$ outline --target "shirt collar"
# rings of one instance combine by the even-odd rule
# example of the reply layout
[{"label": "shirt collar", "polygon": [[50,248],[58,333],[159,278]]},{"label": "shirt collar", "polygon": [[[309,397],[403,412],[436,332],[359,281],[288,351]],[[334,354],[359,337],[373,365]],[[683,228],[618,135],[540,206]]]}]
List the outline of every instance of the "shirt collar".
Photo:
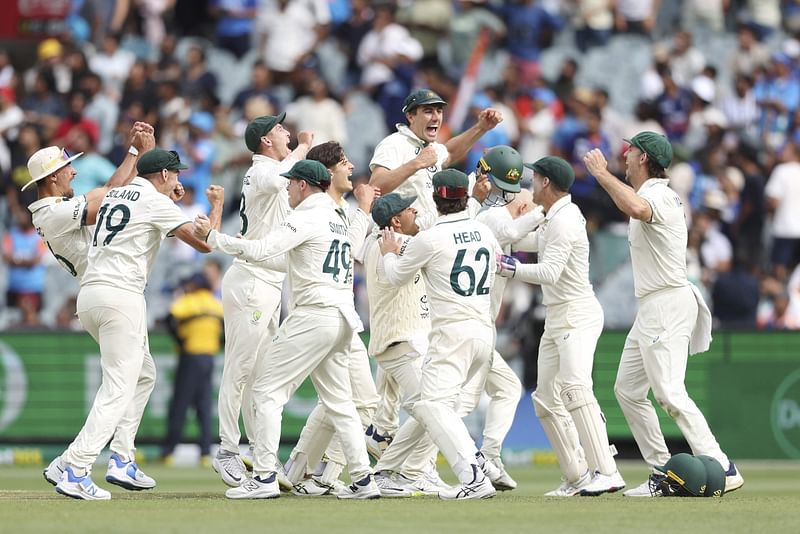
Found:
[{"label": "shirt collar", "polygon": [[554,203],[547,212],[545,216],[545,220],[551,220],[562,208],[571,203],[571,195],[567,194]]},{"label": "shirt collar", "polygon": [[252,161],[254,163],[270,162],[275,164],[280,163],[279,161],[272,158],[271,157],[260,154],[253,154]]},{"label": "shirt collar", "polygon": [[658,184],[669,185],[669,179],[665,178],[650,178],[645,181],[639,189],[639,191],[646,189]]},{"label": "shirt collar", "polygon": [[307,210],[319,207],[330,207],[336,210],[338,207],[334,200],[325,192],[318,192],[320,193],[315,193],[304,199],[294,210],[297,211]]},{"label": "shirt collar", "polygon": [[435,224],[444,224],[458,221],[463,220],[467,220],[470,218],[468,213],[465,209],[464,211],[439,216]]}]

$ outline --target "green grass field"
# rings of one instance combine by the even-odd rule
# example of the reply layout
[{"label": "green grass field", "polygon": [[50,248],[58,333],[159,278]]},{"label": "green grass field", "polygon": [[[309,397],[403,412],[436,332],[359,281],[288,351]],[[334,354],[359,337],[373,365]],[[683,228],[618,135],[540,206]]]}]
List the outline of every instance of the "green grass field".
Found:
[{"label": "green grass field", "polygon": [[[443,502],[433,497],[355,502],[339,502],[335,498],[307,499],[289,496],[267,501],[231,501],[224,498],[224,486],[210,469],[186,469],[147,465],[145,470],[158,481],[158,488],[150,492],[128,492],[105,483],[102,468],[98,466],[95,480],[114,494],[111,502],[78,502],[59,495],[42,479],[41,468],[0,466],[0,532],[104,532],[115,533],[220,532],[231,534],[257,529],[261,532],[345,533],[362,532],[459,533],[580,532],[585,534],[659,531],[684,532],[758,533],[800,532],[800,462],[741,462],[739,466],[746,481],[744,488],[720,499],[629,499],[617,494],[591,498],[548,499],[540,495],[558,485],[559,474],[554,466],[537,466],[508,469],[520,484],[518,490],[499,494],[495,499],[475,502]],[[641,462],[621,462],[622,473],[631,487],[641,482],[648,472]],[[450,474],[447,466],[441,466],[441,472]]]}]

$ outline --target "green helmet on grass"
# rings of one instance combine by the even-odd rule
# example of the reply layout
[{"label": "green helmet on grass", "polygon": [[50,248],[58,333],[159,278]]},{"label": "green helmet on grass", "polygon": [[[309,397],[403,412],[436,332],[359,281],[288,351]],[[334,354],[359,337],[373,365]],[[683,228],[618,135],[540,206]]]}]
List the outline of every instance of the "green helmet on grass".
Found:
[{"label": "green helmet on grass", "polygon": [[704,496],[707,484],[706,467],[702,461],[687,453],[680,453],[675,455],[663,466],[654,466],[657,470],[661,471],[666,477],[661,483],[662,492],[664,496],[676,496],[693,497]]},{"label": "green helmet on grass", "polygon": [[705,455],[699,455],[695,457],[701,461],[706,469],[707,479],[704,497],[722,497],[725,491],[726,479],[725,471],[717,460],[712,457]]}]

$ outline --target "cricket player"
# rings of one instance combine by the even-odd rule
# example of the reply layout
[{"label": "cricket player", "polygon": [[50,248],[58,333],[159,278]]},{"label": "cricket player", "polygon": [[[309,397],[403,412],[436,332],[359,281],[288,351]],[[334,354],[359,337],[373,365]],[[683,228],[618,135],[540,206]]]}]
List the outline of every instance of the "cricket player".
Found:
[{"label": "cricket player", "polygon": [[[254,410],[251,397],[251,387],[257,360],[263,357],[277,330],[280,316],[281,292],[286,273],[236,257],[222,280],[222,298],[224,311],[225,355],[219,389],[218,406],[220,447],[211,464],[226,485],[233,487],[241,485],[247,479],[245,466],[239,455],[240,430],[239,415],[241,410],[246,434],[251,441],[256,433],[254,426]],[[252,163],[243,180],[240,207],[241,226],[240,233],[244,239],[259,240],[277,229],[290,211],[286,186],[288,182],[281,174],[287,171],[298,161],[304,158],[313,141],[313,133],[303,132],[298,133],[298,145],[293,152],[289,150],[290,134],[283,126],[285,112],[277,116],[262,116],[250,121],[244,133],[246,147],[253,152]]]},{"label": "cricket player", "polygon": [[502,114],[491,107],[480,111],[477,123],[464,132],[443,144],[436,141],[440,129],[443,123],[443,109],[447,104],[440,96],[428,89],[421,89],[413,92],[405,99],[402,111],[406,116],[407,124],[396,124],[397,131],[383,139],[377,146],[369,166],[371,171],[370,184],[380,189],[383,194],[394,192],[406,197],[416,195],[416,207],[421,229],[429,228],[435,223],[437,216],[436,207],[432,199],[432,178],[433,174],[462,159],[473,144],[502,121]]},{"label": "cricket player", "polygon": [[353,483],[336,495],[343,499],[368,499],[380,497],[380,491],[373,480],[363,437],[363,427],[354,403],[348,369],[353,332],[363,328],[354,306],[352,290],[352,244],[348,236],[347,218],[325,190],[330,186],[331,175],[319,161],[300,160],[284,176],[290,180],[287,188],[290,207],[294,209],[279,228],[258,241],[235,238],[211,230],[207,217],[199,216],[195,221],[195,235],[205,238],[211,248],[255,262],[266,261],[285,254],[289,284],[293,293],[293,309],[280,327],[265,357],[258,361],[254,374],[253,395],[257,420],[255,426],[254,476],[239,486],[228,490],[225,495],[232,499],[268,499],[280,496],[277,478],[277,457],[283,407],[305,378],[310,375],[320,400],[324,405],[340,439]]},{"label": "cricket player", "polygon": [[[664,440],[655,410],[647,397],[651,388],[656,400],[675,421],[695,455],[707,455],[716,459],[726,471],[726,493],[740,488],[745,482],[735,465],[720,448],[703,415],[686,391],[684,380],[689,355],[708,350],[711,340],[711,319],[709,310],[696,287],[687,280],[686,262],[687,230],[682,203],[678,194],[670,189],[666,171],[671,162],[673,153],[670,142],[662,135],[645,130],[631,138],[625,154],[627,184],[615,178],[607,169],[607,162],[599,150],[591,150],[583,157],[588,170],[608,193],[619,209],[630,217],[629,239],[638,309],[635,321],[626,339],[615,384],[615,394],[645,461],[652,466],[664,465],[671,457]],[[660,488],[651,485],[664,476],[653,472],[647,482],[625,492],[624,496],[645,497],[660,495]]]},{"label": "cricket player", "polygon": [[[364,263],[370,314],[370,340],[369,351],[383,372],[398,384],[403,408],[410,414],[414,414],[414,398],[419,392],[423,357],[427,352],[430,329],[430,308],[422,275],[417,273],[403,285],[396,287],[389,283],[379,273],[380,251],[378,235],[374,235],[366,243]],[[432,496],[450,488],[438,476],[434,463],[439,450],[419,423],[414,419],[407,422],[398,442],[389,443],[375,466],[376,480],[379,486],[400,484],[413,492]],[[380,229],[391,229],[402,243],[401,248],[407,245],[408,241],[419,232],[416,209],[412,207],[417,197],[403,197],[395,192],[377,199],[371,215]]]},{"label": "cricket player", "polygon": [[547,215],[535,235],[534,245],[529,250],[538,253],[538,264],[520,264],[511,256],[505,257],[510,268],[501,270],[501,276],[510,276],[525,282],[541,285],[546,309],[545,330],[540,342],[537,362],[538,384],[532,396],[535,411],[557,456],[564,480],[560,487],[546,494],[551,496],[596,495],[620,490],[626,485],[617,469],[609,443],[603,415],[592,390],[592,369],[595,349],[603,327],[603,311],[595,296],[589,280],[589,242],[582,213],[572,201],[569,190],[574,181],[574,173],[570,164],[561,158],[547,156],[528,166],[534,170],[533,201],[542,206]]},{"label": "cricket player", "polygon": [[[191,226],[171,198],[178,186],[179,171],[186,168],[175,152],[153,149],[141,155],[137,163],[138,176],[125,186],[109,190],[100,206],[88,254],[88,265],[82,278],[77,303],[78,318],[99,345],[101,354],[102,381],[84,426],[62,456],[64,471],[56,487],[57,492],[77,499],[108,500],[112,494],[95,485],[91,478],[91,467],[99,453],[114,434],[118,449],[113,445],[105,481],[133,490],[149,489],[155,487],[155,481],[140,470],[135,462],[134,435],[155,382],[155,368],[149,349],[144,291],[150,269],[163,239],[174,235],[200,252],[209,252],[210,248],[192,234]],[[211,224],[218,227],[222,213],[223,193],[219,186],[210,186],[207,192],[212,205]]]},{"label": "cricket player", "polygon": [[[466,210],[469,180],[465,174],[452,168],[434,174],[432,180],[434,201],[440,216],[435,226],[421,232],[406,243],[404,248],[391,229],[384,230],[380,247],[383,257],[379,268],[389,283],[399,287],[411,280],[419,270],[425,282],[430,305],[432,330],[429,337],[429,348],[423,364],[418,398],[414,400],[413,413],[445,456],[459,479],[459,487],[439,492],[442,499],[469,499],[494,497],[495,490],[479,463],[481,456],[456,410],[461,387],[475,375],[486,377],[489,369],[493,351],[495,334],[491,316],[491,301],[490,292],[495,276],[495,263],[490,255],[500,253],[500,247],[489,228],[470,218]],[[406,423],[397,434],[403,434]]]},{"label": "cricket player", "polygon": [[[323,403],[319,403],[310,415],[285,467],[289,479],[295,486],[293,493],[302,496],[320,496],[334,493],[339,482],[339,476],[346,463],[339,438],[331,442],[334,430]],[[339,142],[331,141],[315,146],[308,152],[307,159],[321,162],[331,174],[331,183],[327,191],[336,204],[346,215],[354,259],[360,259],[364,241],[372,225],[370,213],[374,199],[380,192],[371,186],[362,184],[357,187],[354,193],[358,203],[357,209],[351,210],[344,196],[354,190],[351,180],[353,167]],[[365,428],[371,423],[379,399],[373,379],[366,348],[358,332],[354,331],[351,345],[348,369],[354,401],[362,423]],[[314,469],[314,477],[304,480],[309,466]],[[400,490],[381,492],[389,495],[407,493]],[[318,465],[324,453],[324,461]]]},{"label": "cricket player", "polygon": [[106,184],[90,191],[84,195],[74,196],[71,183],[77,173],[70,163],[83,153],[70,156],[66,151],[55,146],[44,148],[34,153],[28,161],[28,169],[32,179],[22,187],[22,191],[35,184],[39,198],[28,207],[32,214],[33,223],[42,239],[62,267],[74,277],[81,278],[87,267],[87,255],[93,231],[91,227],[95,222],[99,208],[109,190],[126,184],[136,176],[136,163],[140,154],[155,147],[152,125],[137,121],[130,132],[131,144],[122,163]]},{"label": "cricket player", "polygon": [[[28,207],[32,214],[33,223],[42,239],[62,267],[73,276],[80,280],[86,270],[95,220],[106,193],[111,189],[129,183],[136,175],[136,162],[140,154],[156,146],[152,126],[142,122],[136,122],[130,132],[131,145],[122,163],[106,184],[76,198],[70,184],[77,173],[70,163],[82,154],[69,156],[65,150],[52,146],[36,151],[28,161],[28,169],[32,180],[23,186],[22,191],[35,184],[37,188],[38,199]],[[123,418],[122,424],[130,427],[118,429],[111,444],[112,451],[125,451],[132,447],[132,443],[122,443],[123,439],[134,435],[139,422],[134,416]],[[54,486],[60,481],[65,467],[62,458],[55,457],[43,472],[44,479]],[[135,411],[135,407],[131,404],[130,409]]]}]

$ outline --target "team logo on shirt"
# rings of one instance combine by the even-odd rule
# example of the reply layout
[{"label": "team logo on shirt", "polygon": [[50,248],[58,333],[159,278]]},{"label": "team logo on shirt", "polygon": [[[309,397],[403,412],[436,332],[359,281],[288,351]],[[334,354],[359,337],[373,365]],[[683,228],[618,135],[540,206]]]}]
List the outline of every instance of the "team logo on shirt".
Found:
[{"label": "team logo on shirt", "polygon": [[252,315],[251,324],[257,324],[259,320],[260,320],[262,316],[262,312],[259,310],[255,310]]}]

